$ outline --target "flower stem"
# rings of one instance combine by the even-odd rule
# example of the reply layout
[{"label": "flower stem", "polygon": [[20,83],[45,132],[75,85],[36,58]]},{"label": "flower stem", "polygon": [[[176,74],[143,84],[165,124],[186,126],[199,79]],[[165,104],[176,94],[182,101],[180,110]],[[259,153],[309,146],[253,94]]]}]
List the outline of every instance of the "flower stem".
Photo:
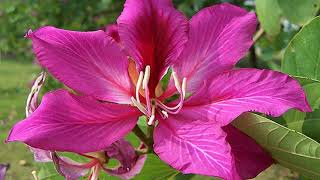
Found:
[{"label": "flower stem", "polygon": [[140,128],[137,124],[133,129],[132,132],[133,130],[133,132],[145,145],[149,147],[150,143],[149,145],[149,140],[147,136],[145,134]]},{"label": "flower stem", "polygon": [[147,152],[152,152],[153,150],[153,145],[154,143],[153,138],[154,126],[152,125],[153,126],[148,126],[147,131],[148,144],[152,147],[148,149],[149,151]]}]

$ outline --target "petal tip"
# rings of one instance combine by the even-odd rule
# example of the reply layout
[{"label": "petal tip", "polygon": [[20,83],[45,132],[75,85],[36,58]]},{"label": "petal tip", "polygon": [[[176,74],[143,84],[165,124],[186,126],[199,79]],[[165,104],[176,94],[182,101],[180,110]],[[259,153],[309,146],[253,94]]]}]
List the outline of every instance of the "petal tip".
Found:
[{"label": "petal tip", "polygon": [[305,99],[305,103],[306,105],[302,110],[302,111],[307,112],[312,112],[313,110],[308,101],[306,97]]}]

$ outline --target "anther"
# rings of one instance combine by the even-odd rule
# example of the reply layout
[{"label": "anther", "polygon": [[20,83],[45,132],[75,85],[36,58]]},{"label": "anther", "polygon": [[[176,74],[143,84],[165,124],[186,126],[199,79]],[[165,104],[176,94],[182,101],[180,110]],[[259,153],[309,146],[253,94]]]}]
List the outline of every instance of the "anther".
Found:
[{"label": "anther", "polygon": [[163,117],[168,118],[169,117],[167,112],[163,110],[161,110],[161,113],[165,116]]},{"label": "anther", "polygon": [[150,67],[148,64],[145,69],[145,74],[143,80],[143,89],[146,89],[147,86],[150,78]]},{"label": "anther", "polygon": [[141,86],[142,80],[143,82],[143,77],[144,73],[141,71],[139,75],[139,76],[136,87],[136,99],[139,104],[140,102],[139,95],[139,91]]},{"label": "anther", "polygon": [[177,75],[173,70],[172,75],[174,80],[175,86],[178,91],[181,91],[181,88],[179,80]]},{"label": "anther", "polygon": [[182,92],[183,100],[186,96],[186,90],[187,86],[186,81],[188,79],[184,78],[183,77],[182,88]]}]

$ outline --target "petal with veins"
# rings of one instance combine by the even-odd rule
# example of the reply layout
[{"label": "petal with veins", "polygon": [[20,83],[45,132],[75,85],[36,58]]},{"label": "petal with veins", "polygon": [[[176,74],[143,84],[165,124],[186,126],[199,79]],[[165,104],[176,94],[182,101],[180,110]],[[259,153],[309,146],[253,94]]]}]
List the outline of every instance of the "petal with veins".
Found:
[{"label": "petal with veins", "polygon": [[183,114],[186,116],[193,116],[197,120],[214,121],[222,125],[226,125],[228,124],[243,112],[251,111],[264,113],[273,116],[279,116],[291,108],[295,108],[307,112],[311,111],[310,107],[306,99],[305,93],[297,81],[285,74],[270,70],[246,69],[240,69],[223,73],[213,79],[209,82],[205,82],[203,86],[184,103]]},{"label": "petal with veins", "polygon": [[144,71],[144,69],[148,64],[151,67],[150,92],[153,93],[160,79],[164,74],[168,67],[172,62],[176,60],[182,50],[187,39],[188,22],[186,18],[178,11],[174,8],[170,0],[126,0],[125,7],[121,15],[117,21],[119,34],[122,42],[125,48],[136,62],[138,67],[139,71]]},{"label": "petal with veins", "polygon": [[174,168],[184,173],[188,173],[206,175],[220,177],[226,179],[239,179],[238,175],[233,174],[235,166],[230,147],[226,141],[226,133],[221,128],[221,127],[209,122],[197,121],[193,121],[192,117],[186,118],[178,114],[169,116],[169,118],[165,120],[161,120],[155,129],[154,136],[154,150],[160,158]]},{"label": "petal with veins", "polygon": [[29,146],[30,151],[34,154],[34,160],[38,162],[51,162],[52,160],[52,153],[49,151],[41,149],[30,147]]},{"label": "petal with veins", "polygon": [[28,32],[27,37],[32,39],[33,45],[33,49],[41,65],[47,68],[49,72],[53,74],[60,81],[72,89],[84,94],[96,97],[97,99],[125,104],[130,104],[130,97],[132,96],[131,87],[131,82],[127,71],[128,65],[128,59],[117,44],[112,38],[106,35],[104,31],[80,32],[59,29],[52,27],[44,27],[32,32]]},{"label": "petal with veins", "polygon": [[103,149],[110,145],[124,136],[133,129],[140,114],[136,109],[128,105],[124,105],[99,102],[89,97],[73,95],[65,90],[58,90],[45,95],[38,109],[26,119],[17,123],[13,128],[10,133],[7,141],[21,141],[33,147],[46,150],[59,151],[68,151],[82,153],[98,151]]},{"label": "petal with veins", "polygon": [[[190,21],[189,30],[189,39],[184,50],[181,54],[173,69],[175,70],[181,79],[185,77],[187,78],[188,82],[187,92],[191,93],[197,90],[201,85],[204,80],[210,81],[211,78],[224,71],[232,69],[237,62],[244,56],[252,44],[253,35],[256,29],[256,17],[254,13],[250,13],[245,10],[233,5],[226,3],[217,5],[206,8],[194,15]],[[170,83],[167,92],[164,94],[171,95],[175,91],[172,83]]]}]

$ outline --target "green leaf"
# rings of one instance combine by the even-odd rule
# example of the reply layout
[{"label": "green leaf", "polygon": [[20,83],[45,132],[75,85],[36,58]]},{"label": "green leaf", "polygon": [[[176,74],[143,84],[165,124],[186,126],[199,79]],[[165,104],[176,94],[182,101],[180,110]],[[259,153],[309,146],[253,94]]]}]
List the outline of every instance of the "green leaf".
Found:
[{"label": "green leaf", "polygon": [[233,124],[242,131],[252,138],[266,150],[270,153],[275,160],[282,165],[291,169],[299,172],[307,176],[315,179],[319,179],[320,175],[320,144],[312,139],[298,132],[289,129],[266,118],[252,113],[245,113],[235,120]]},{"label": "green leaf", "polygon": [[297,110],[293,109],[292,109],[288,111],[283,115],[283,117],[285,120],[288,128],[295,130],[299,132],[303,132],[302,131],[303,124],[306,116],[306,114],[305,112],[301,112]]},{"label": "green leaf", "polygon": [[308,78],[304,77],[294,76],[292,77],[299,81],[300,85],[304,87],[303,88],[305,92],[309,103],[312,109],[314,110],[318,108],[319,108],[320,104],[320,81],[318,80]]},{"label": "green leaf", "polygon": [[278,0],[278,3],[281,9],[283,15],[291,22],[295,24],[302,25],[304,24],[314,17],[318,11],[319,10],[320,2],[319,0]]},{"label": "green leaf", "polygon": [[268,34],[272,36],[276,35],[280,33],[280,27],[281,29],[280,22],[280,8],[279,8],[277,0],[256,0],[256,9],[259,21],[260,21],[261,25],[266,32]]},{"label": "green leaf", "polygon": [[319,132],[320,126],[320,109],[318,109],[313,112],[309,113],[308,113],[304,121],[303,120],[302,130],[301,132],[319,142],[320,142],[320,130]]},{"label": "green leaf", "polygon": [[307,98],[310,105],[313,110],[317,109],[318,107],[319,109],[320,101],[320,83],[311,83],[313,84],[309,84],[304,86],[303,87],[307,95]]},{"label": "green leaf", "polygon": [[[301,112],[297,110],[291,109],[283,115],[283,117],[286,122],[287,127],[302,133],[320,142],[320,113],[319,115],[315,112],[309,113]],[[313,110],[315,110],[319,108],[320,100],[320,82],[316,80],[312,80],[307,78],[295,77],[294,78],[298,80],[303,87],[306,93],[308,101]]]},{"label": "green leaf", "polygon": [[320,27],[320,17],[315,17],[309,24],[305,25],[295,37],[291,41],[285,51],[284,56],[282,63],[282,71],[291,75],[298,76],[306,77],[310,79],[318,80],[319,82],[320,78],[320,35],[319,31]]},{"label": "green leaf", "polygon": [[153,154],[148,154],[148,156],[145,164],[142,170],[139,175],[138,175],[133,179],[139,180],[143,179],[147,180],[151,179],[154,180],[158,180],[174,178],[179,172],[169,166],[159,159],[158,156],[157,156]]}]

